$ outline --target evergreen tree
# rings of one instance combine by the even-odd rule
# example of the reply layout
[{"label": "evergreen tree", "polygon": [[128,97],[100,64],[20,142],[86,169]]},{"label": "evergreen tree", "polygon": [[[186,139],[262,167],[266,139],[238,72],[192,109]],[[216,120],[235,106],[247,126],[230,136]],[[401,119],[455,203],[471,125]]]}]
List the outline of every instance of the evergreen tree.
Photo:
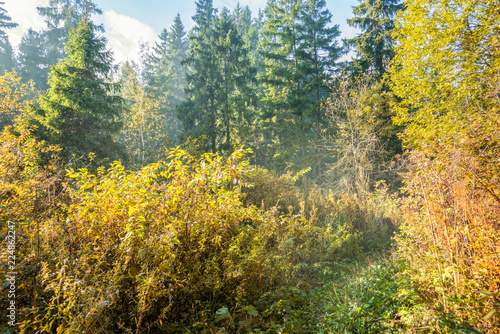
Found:
[{"label": "evergreen tree", "polygon": [[350,66],[350,72],[355,75],[363,74],[374,75],[376,79],[380,79],[383,74],[387,72],[389,62],[394,57],[393,38],[391,35],[394,28],[394,19],[396,12],[403,9],[404,7],[400,0],[360,0],[360,4],[353,8],[354,18],[347,20],[348,24],[361,30],[361,34],[354,38],[346,41],[347,45],[355,47],[357,55]]},{"label": "evergreen tree", "polygon": [[47,80],[50,69],[49,61],[45,52],[47,51],[45,47],[48,43],[46,34],[44,34],[30,29],[24,35],[19,46],[18,59],[18,63],[19,73],[22,78],[23,82],[27,82],[31,80],[35,83],[36,87],[42,90],[48,90],[48,85]]},{"label": "evergreen tree", "polygon": [[242,8],[238,2],[237,5],[232,14],[237,30],[241,36],[243,40],[245,47],[248,51],[250,60],[252,66],[257,68],[263,66],[263,60],[262,56],[258,53],[259,41],[259,28],[258,21],[252,19],[252,15],[251,11],[248,6],[243,7]]},{"label": "evergreen tree", "polygon": [[321,126],[325,121],[320,102],[328,96],[328,84],[336,69],[336,62],[342,53],[338,43],[339,31],[337,26],[330,26],[332,15],[326,8],[325,0],[270,0],[266,8],[260,48],[265,60],[265,72],[259,76],[264,88],[262,121],[260,125],[268,139],[266,143],[261,143],[269,150],[264,154],[273,159],[263,164],[270,164],[277,170],[292,168],[297,169],[320,164],[321,156],[313,146],[314,140],[318,138]]},{"label": "evergreen tree", "polygon": [[302,67],[301,71],[306,77],[303,89],[309,93],[309,101],[305,110],[306,122],[305,127],[309,130],[307,134],[308,138],[307,143],[309,147],[306,158],[306,165],[313,167],[313,171],[320,183],[323,181],[323,174],[326,152],[323,152],[322,145],[318,147],[313,147],[320,139],[326,121],[323,103],[331,92],[329,86],[338,67],[337,62],[342,53],[338,40],[340,33],[338,25],[330,26],[332,15],[326,7],[326,0],[306,0],[301,15],[300,44],[297,51],[297,55],[302,61],[300,65]]},{"label": "evergreen tree", "polygon": [[120,97],[108,94],[113,86],[105,81],[111,68],[112,56],[110,51],[105,50],[105,39],[96,35],[96,26],[90,21],[88,12],[75,29],[70,31],[69,39],[66,45],[67,55],[64,61],[52,67],[49,77],[49,88],[47,96],[42,96],[39,102],[40,108],[31,107],[28,122],[38,124],[37,136],[63,147],[66,156],[75,156],[86,155],[91,152],[95,153],[98,158],[115,157],[121,155],[121,148],[113,141],[112,137],[121,127],[119,120],[122,109],[122,101]]},{"label": "evergreen tree", "polygon": [[200,19],[200,24],[196,26],[191,35],[191,52],[185,63],[190,64],[192,72],[187,76],[188,86],[186,90],[187,98],[178,108],[180,118],[185,130],[185,135],[195,137],[206,136],[209,141],[209,147],[212,152],[232,149],[233,144],[244,142],[248,134],[252,115],[250,111],[255,99],[251,83],[256,71],[251,67],[248,52],[228,10],[224,8],[219,16],[213,16],[210,21],[207,14],[214,12],[211,6],[199,6],[211,1],[199,2],[196,19]]},{"label": "evergreen tree", "polygon": [[168,62],[170,70],[170,91],[171,99],[170,104],[173,108],[180,103],[185,98],[184,89],[186,85],[185,79],[187,70],[186,66],[182,64],[183,60],[186,58],[189,47],[184,26],[182,22],[179,14],[177,14],[171,27],[167,42],[168,42],[167,47]]},{"label": "evergreen tree", "polygon": [[[37,7],[38,13],[44,18],[47,25],[47,29],[44,33],[48,41],[46,54],[50,65],[54,65],[59,61],[63,59],[65,54],[64,45],[66,44],[70,30],[76,28],[79,22],[87,11],[90,15],[91,13],[102,14],[102,11],[90,0],[49,0],[48,6],[42,7]],[[102,27],[97,28],[102,30]]]},{"label": "evergreen tree", "polygon": [[144,78],[148,87],[148,91],[160,100],[163,105],[167,104],[167,99],[166,95],[168,94],[169,82],[168,55],[168,33],[167,29],[163,29],[158,37],[159,41],[156,42],[146,60]]},{"label": "evergreen tree", "polygon": [[177,106],[177,111],[178,117],[181,121],[183,126],[184,132],[183,136],[186,138],[190,136],[196,138],[206,134],[209,141],[210,149],[215,153],[217,148],[216,141],[216,131],[215,127],[216,111],[214,86],[215,80],[215,60],[211,50],[211,45],[209,43],[213,20],[217,11],[213,7],[212,0],[200,0],[196,2],[196,13],[192,18],[195,24],[189,35],[190,49],[187,57],[184,62],[189,68],[189,72],[186,76],[187,85],[185,92],[188,98]]},{"label": "evergreen tree", "polygon": [[265,10],[264,31],[264,37],[261,44],[265,61],[265,73],[259,76],[264,88],[264,111],[261,116],[264,121],[262,125],[265,135],[269,141],[266,146],[272,147],[272,151],[266,154],[273,156],[272,163],[277,170],[285,170],[291,161],[297,162],[299,157],[304,158],[306,154],[306,136],[307,126],[305,116],[305,112],[308,107],[310,100],[309,92],[306,88],[307,76],[304,65],[304,53],[300,49],[300,32],[302,28],[300,23],[301,9],[301,0],[270,0]]},{"label": "evergreen tree", "polygon": [[[89,0],[50,0],[48,6],[44,7],[37,7],[38,13],[44,18],[48,28],[44,31],[36,32],[30,29],[24,36],[19,46],[18,61],[18,65],[24,82],[31,80],[35,81],[36,86],[44,90],[48,88],[48,75],[51,66],[56,64],[63,59],[65,55],[65,51],[64,47],[68,39],[69,31],[77,26],[78,22],[82,19],[86,11],[90,14],[94,13],[101,14],[101,10]],[[99,26],[95,28],[101,31],[103,28]]]},{"label": "evergreen tree", "polygon": [[[263,18],[263,12],[259,8],[259,16],[253,20],[252,13],[247,5],[243,7],[238,3],[232,14],[236,27],[242,38],[245,48],[248,52],[248,57],[252,68],[255,72],[255,78],[259,73],[262,74],[264,67],[264,58],[261,53],[260,42],[262,34],[261,30]],[[249,131],[243,136],[246,138],[246,144],[254,150],[253,158],[255,163],[260,162],[262,144],[264,144],[261,130],[260,129],[261,120],[257,116],[260,105],[259,101],[256,97],[252,102],[247,111],[249,118],[253,123],[249,126],[245,126],[245,131]],[[249,82],[251,86],[253,96],[259,96],[263,94],[261,85],[253,76]]]},{"label": "evergreen tree", "polygon": [[325,99],[329,94],[329,90],[327,85],[331,80],[337,65],[337,61],[342,53],[338,40],[340,33],[338,25],[330,27],[328,26],[331,22],[332,15],[326,7],[326,0],[307,0],[304,5],[301,17],[300,45],[297,52],[303,61],[301,65],[303,69],[302,71],[307,77],[304,89],[310,92],[311,102],[307,115],[312,121],[317,124],[324,121],[321,111],[321,101]]},{"label": "evergreen tree", "polygon": [[397,154],[402,153],[401,141],[397,135],[402,129],[394,125],[392,121],[394,113],[390,106],[391,93],[389,87],[382,79],[385,73],[389,70],[388,66],[394,55],[394,40],[392,36],[395,24],[395,16],[398,11],[404,9],[404,5],[398,0],[360,0],[360,5],[353,8],[354,18],[347,20],[350,25],[361,30],[361,34],[345,43],[356,49],[357,57],[349,64],[347,69],[351,76],[369,76],[372,80],[371,97],[366,100],[366,106],[371,112],[371,122],[375,125],[375,132],[386,146],[388,155],[384,157],[380,156],[381,161],[390,159]]},{"label": "evergreen tree", "polygon": [[219,143],[219,148],[227,151],[232,149],[232,145],[236,143],[241,144],[247,137],[252,117],[252,102],[255,102],[255,98],[252,83],[255,77],[255,68],[251,67],[247,49],[244,44],[244,40],[240,35],[228,11],[225,7],[219,16],[215,19],[211,43],[214,47],[215,57],[218,71],[215,91],[217,92],[216,99],[218,106],[218,111],[216,124],[220,124],[217,130],[220,135]]},{"label": "evergreen tree", "polygon": [[9,41],[8,37],[5,30],[14,28],[19,24],[12,22],[11,18],[3,7],[4,2],[0,2],[0,76],[5,71],[10,71],[14,68],[13,53],[12,46]]},{"label": "evergreen tree", "polygon": [[187,56],[188,45],[186,37],[186,33],[179,14],[178,13],[171,28],[169,33],[165,28],[159,36],[159,41],[155,45],[146,60],[145,79],[147,83],[147,91],[160,102],[160,110],[169,136],[172,141],[177,144],[181,126],[180,122],[175,112],[175,108],[185,97],[184,93],[185,83],[186,67],[182,62]]}]

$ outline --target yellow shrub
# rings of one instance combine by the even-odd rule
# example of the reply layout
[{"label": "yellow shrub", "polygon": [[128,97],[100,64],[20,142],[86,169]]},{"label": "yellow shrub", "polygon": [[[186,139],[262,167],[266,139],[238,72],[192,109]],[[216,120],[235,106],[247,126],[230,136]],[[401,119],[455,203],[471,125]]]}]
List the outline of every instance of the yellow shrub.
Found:
[{"label": "yellow shrub", "polygon": [[[136,332],[176,333],[191,330],[196,332],[222,330],[230,332],[248,332],[253,328],[266,328],[286,316],[278,306],[285,298],[274,291],[297,297],[296,293],[286,294],[288,287],[310,289],[320,284],[323,270],[332,261],[345,239],[338,236],[349,232],[327,222],[318,225],[317,220],[291,215],[281,215],[272,210],[263,211],[257,206],[244,204],[242,188],[247,186],[249,167],[244,159],[246,151],[238,150],[228,157],[211,154],[193,156],[177,148],[170,153],[168,160],[149,165],[136,172],[127,170],[119,163],[114,163],[106,170],[101,166],[94,175],[85,169],[67,171],[63,186],[70,194],[52,200],[57,210],[35,211],[29,182],[36,182],[45,169],[34,162],[26,184],[16,183],[31,201],[24,211],[10,202],[3,202],[10,211],[29,214],[37,223],[31,227],[32,238],[20,246],[26,255],[19,261],[18,268],[30,274],[18,278],[19,291],[23,296],[17,303],[21,332],[79,332],[83,333]],[[288,303],[290,308],[305,302],[297,299]],[[291,180],[286,180],[290,193],[295,192]],[[0,304],[5,305],[7,298],[3,295]],[[7,157],[10,151],[1,152]],[[37,161],[31,157],[26,161]]]},{"label": "yellow shrub", "polygon": [[[439,302],[446,312],[452,311],[463,321],[479,321],[476,325],[484,331],[495,332],[495,316],[482,318],[495,307],[492,303],[500,290],[500,250],[500,232],[498,221],[500,214],[500,202],[497,196],[499,189],[498,176],[484,178],[485,174],[495,166],[485,164],[481,157],[459,149],[453,150],[427,149],[427,154],[412,153],[411,158],[414,168],[407,176],[407,190],[409,195],[404,206],[405,225],[399,239],[400,253],[408,259],[418,274],[415,279],[416,284],[421,287],[422,298],[431,304]],[[487,296],[479,291],[485,292]]]}]

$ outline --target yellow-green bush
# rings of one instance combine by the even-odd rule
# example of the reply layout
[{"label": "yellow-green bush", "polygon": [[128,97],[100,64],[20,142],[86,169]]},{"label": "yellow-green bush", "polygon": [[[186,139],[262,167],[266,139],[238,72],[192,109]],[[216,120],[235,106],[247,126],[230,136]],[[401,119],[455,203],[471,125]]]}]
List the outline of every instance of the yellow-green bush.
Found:
[{"label": "yellow-green bush", "polygon": [[[86,333],[129,332],[174,333],[187,331],[208,332],[219,330],[247,332],[256,328],[272,330],[287,317],[280,305],[288,298],[287,309],[296,312],[305,302],[294,289],[305,291],[320,284],[323,269],[335,258],[337,250],[345,239],[337,236],[350,232],[327,222],[318,225],[316,220],[293,214],[282,215],[243,203],[242,187],[249,187],[247,175],[251,169],[244,159],[245,151],[238,150],[227,158],[211,154],[194,157],[181,150],[174,150],[167,161],[149,165],[136,172],[128,171],[119,163],[113,163],[107,171],[101,166],[94,175],[85,169],[67,171],[67,177],[58,179],[60,190],[44,211],[37,210],[33,195],[45,188],[45,183],[38,182],[50,164],[40,165],[35,157],[26,157],[25,175],[10,182],[25,192],[26,204],[22,207],[8,197],[2,196],[2,213],[10,212],[10,219],[30,219],[30,223],[20,226],[19,234],[27,237],[25,242],[19,245],[19,251],[25,255],[18,261],[18,270],[27,274],[18,276],[19,295],[17,307],[20,332],[73,332]],[[2,152],[6,158],[15,150],[36,150],[37,142],[10,137],[3,143]],[[0,170],[13,170],[10,159],[3,159]],[[7,297],[2,293],[1,305],[7,305]],[[7,173],[3,179],[8,180],[12,175]]]},{"label": "yellow-green bush", "polygon": [[288,173],[279,176],[275,173],[266,169],[259,167],[252,167],[244,176],[244,181],[243,193],[245,194],[244,201],[246,205],[254,205],[264,210],[272,208],[278,213],[299,213],[299,209],[301,205],[302,196],[295,185],[300,176],[304,174],[307,170],[300,172],[295,175]]},{"label": "yellow-green bush", "polygon": [[[331,274],[331,264],[343,257],[358,256],[366,247],[364,233],[378,226],[377,218],[386,214],[368,210],[369,204],[358,205],[356,198],[325,196],[315,187],[305,198],[294,185],[300,175],[279,177],[264,170],[254,169],[245,161],[246,151],[238,150],[228,157],[211,154],[192,155],[180,149],[171,151],[167,160],[148,165],[138,171],[129,171],[116,161],[107,169],[100,167],[93,173],[86,169],[64,169],[58,162],[55,148],[48,148],[26,135],[18,137],[5,132],[2,136],[0,168],[2,177],[0,202],[2,218],[19,222],[17,251],[19,255],[16,300],[18,327],[22,332],[68,333],[149,332],[154,333],[203,332],[248,332],[255,330],[274,332],[280,329],[290,333],[314,332],[320,316],[317,312],[306,312],[311,290],[321,285]],[[10,301],[2,292],[0,304],[3,308]],[[7,228],[2,224],[2,237]]]},{"label": "yellow-green bush", "polygon": [[410,151],[409,160],[411,167],[405,178],[408,197],[404,208],[405,224],[399,242],[401,253],[411,263],[413,280],[425,302],[439,315],[443,331],[458,331],[471,325],[482,332],[499,333],[500,257],[500,235],[499,231],[500,209],[500,99],[500,66],[499,31],[500,13],[497,2],[482,0],[445,1],[441,0],[416,0],[407,2],[406,10],[400,12],[396,21],[396,51],[391,70],[390,85],[396,97],[393,106],[396,112],[395,122],[406,127],[401,137]]}]

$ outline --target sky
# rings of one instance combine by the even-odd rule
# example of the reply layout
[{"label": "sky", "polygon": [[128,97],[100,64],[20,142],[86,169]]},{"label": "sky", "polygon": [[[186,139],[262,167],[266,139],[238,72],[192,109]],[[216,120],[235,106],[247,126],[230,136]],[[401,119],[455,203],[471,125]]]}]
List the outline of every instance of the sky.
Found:
[{"label": "sky", "polygon": [[[103,23],[106,30],[104,34],[108,41],[108,46],[113,52],[116,63],[127,60],[137,60],[141,43],[147,43],[153,45],[162,29],[170,27],[178,12],[187,31],[194,25],[191,18],[195,12],[195,0],[94,0],[98,7],[102,9],[103,15],[94,16],[94,21],[98,24]],[[44,20],[37,14],[36,7],[48,5],[49,0],[1,0],[5,2],[4,7],[13,21],[19,24],[18,28],[7,30],[10,42],[16,47],[20,42],[23,35],[30,28],[40,30],[45,27]],[[343,38],[350,38],[355,36],[359,31],[347,25],[346,20],[352,17],[352,7],[359,4],[358,0],[326,0],[327,6],[333,15],[332,23],[339,25]],[[239,0],[241,5],[248,5],[252,11],[253,16],[256,17],[259,9],[265,7],[266,0]],[[225,7],[231,10],[236,6],[238,0],[213,0],[214,7],[221,9]]]}]

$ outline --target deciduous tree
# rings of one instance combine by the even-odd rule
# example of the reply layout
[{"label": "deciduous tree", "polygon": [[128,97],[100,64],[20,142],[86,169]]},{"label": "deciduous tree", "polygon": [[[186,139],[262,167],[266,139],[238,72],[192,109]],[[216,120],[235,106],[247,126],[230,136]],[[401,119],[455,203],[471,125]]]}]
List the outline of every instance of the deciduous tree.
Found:
[{"label": "deciduous tree", "polygon": [[121,83],[122,81],[121,93],[126,102],[127,111],[123,115],[123,127],[117,136],[118,141],[122,143],[126,150],[131,163],[135,167],[142,167],[149,163],[157,161],[168,147],[168,135],[167,126],[160,112],[160,103],[149,94],[137,78],[134,70],[127,61],[121,68]]},{"label": "deciduous tree", "polygon": [[14,121],[24,112],[29,102],[36,98],[38,94],[32,81],[27,84],[22,83],[20,77],[14,72],[6,72],[4,75],[0,76],[0,131],[3,131],[4,127],[14,125]]}]

